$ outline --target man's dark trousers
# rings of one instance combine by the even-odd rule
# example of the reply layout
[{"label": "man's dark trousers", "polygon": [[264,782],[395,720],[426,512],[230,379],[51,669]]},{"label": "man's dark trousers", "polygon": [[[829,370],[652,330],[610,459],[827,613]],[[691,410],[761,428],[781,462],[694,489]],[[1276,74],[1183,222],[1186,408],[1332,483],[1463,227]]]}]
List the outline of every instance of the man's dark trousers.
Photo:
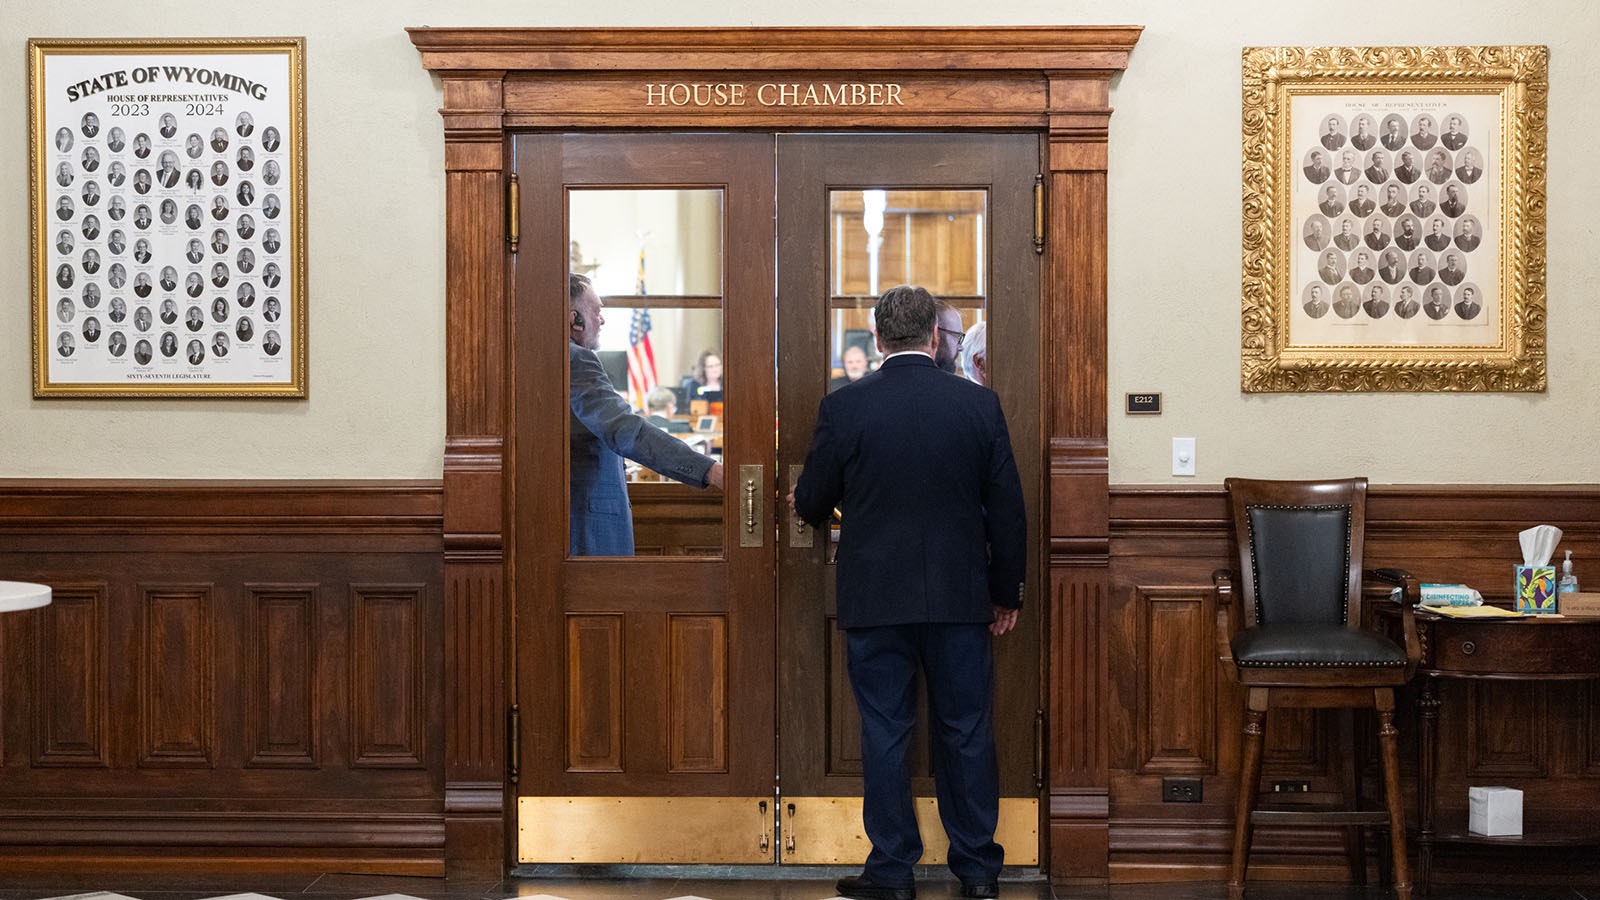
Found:
[{"label": "man's dark trousers", "polygon": [[862,822],[873,847],[862,874],[875,883],[897,887],[913,886],[913,866],[923,854],[911,797],[908,750],[917,714],[917,672],[928,679],[931,744],[940,817],[950,841],[949,868],[964,882],[992,882],[1002,866],[1003,848],[992,839],[998,816],[998,766],[992,726],[993,668],[991,640],[987,625],[971,623],[939,624],[922,623],[847,629],[846,646],[850,679],[861,716],[865,791]]}]

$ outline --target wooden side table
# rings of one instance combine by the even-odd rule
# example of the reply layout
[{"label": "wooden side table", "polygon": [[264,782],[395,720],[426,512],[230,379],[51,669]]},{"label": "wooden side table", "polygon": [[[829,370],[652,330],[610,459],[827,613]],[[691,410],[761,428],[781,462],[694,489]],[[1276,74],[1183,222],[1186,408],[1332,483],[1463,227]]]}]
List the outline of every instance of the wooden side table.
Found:
[{"label": "wooden side table", "polygon": [[[1456,618],[1419,609],[1415,618],[1424,653],[1417,673],[1423,678],[1419,707],[1420,719],[1417,780],[1419,874],[1418,884],[1423,897],[1430,893],[1433,847],[1442,844],[1470,844],[1507,846],[1545,846],[1600,845],[1600,827],[1576,822],[1571,830],[1525,829],[1523,836],[1493,837],[1470,833],[1463,822],[1460,829],[1436,830],[1437,733],[1441,701],[1437,683],[1444,678],[1492,680],[1583,680],[1600,678],[1600,618],[1533,616],[1510,618]],[[1398,625],[1398,614],[1386,618]]]}]

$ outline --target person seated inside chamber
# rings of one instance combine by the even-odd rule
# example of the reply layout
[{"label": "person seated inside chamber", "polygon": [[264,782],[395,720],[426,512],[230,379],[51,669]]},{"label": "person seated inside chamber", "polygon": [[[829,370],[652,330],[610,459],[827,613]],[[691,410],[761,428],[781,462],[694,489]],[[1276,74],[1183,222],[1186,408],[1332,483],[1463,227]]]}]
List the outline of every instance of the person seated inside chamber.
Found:
[{"label": "person seated inside chamber", "polygon": [[711,401],[722,401],[722,389],[723,363],[719,354],[710,349],[706,349],[699,355],[691,373],[685,376],[680,383],[680,388],[688,401],[699,399]]}]

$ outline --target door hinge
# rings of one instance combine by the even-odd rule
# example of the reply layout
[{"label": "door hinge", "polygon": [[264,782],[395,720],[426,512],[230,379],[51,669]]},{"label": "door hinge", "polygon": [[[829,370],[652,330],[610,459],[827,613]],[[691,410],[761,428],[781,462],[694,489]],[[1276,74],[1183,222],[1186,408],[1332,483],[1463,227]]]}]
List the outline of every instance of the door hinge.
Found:
[{"label": "door hinge", "polygon": [[518,251],[520,233],[519,228],[520,186],[518,175],[515,171],[509,174],[507,197],[507,230],[509,251],[514,254]]},{"label": "door hinge", "polygon": [[1036,792],[1043,790],[1045,785],[1044,771],[1045,765],[1044,740],[1045,724],[1045,711],[1041,708],[1036,710],[1034,724],[1034,784]]},{"label": "door hinge", "polygon": [[512,705],[508,711],[507,726],[507,775],[509,783],[514,784],[519,783],[520,739],[520,710],[518,705]]},{"label": "door hinge", "polygon": [[1040,173],[1035,175],[1033,195],[1034,219],[1033,246],[1036,254],[1043,254],[1045,235],[1044,177],[1041,172]]}]

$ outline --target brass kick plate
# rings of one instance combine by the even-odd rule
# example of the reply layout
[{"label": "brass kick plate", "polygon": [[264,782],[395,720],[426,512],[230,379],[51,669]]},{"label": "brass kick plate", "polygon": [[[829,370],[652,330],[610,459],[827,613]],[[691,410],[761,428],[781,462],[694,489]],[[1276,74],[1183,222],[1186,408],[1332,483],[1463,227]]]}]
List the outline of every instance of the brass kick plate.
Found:
[{"label": "brass kick plate", "polygon": [[[786,864],[858,865],[864,862],[871,846],[863,831],[861,822],[862,800],[858,797],[788,797],[779,802],[784,852],[780,860]],[[1005,866],[1037,866],[1039,857],[1038,800],[1033,798],[1001,798],[996,840],[1005,848]],[[914,798],[917,817],[924,846],[923,865],[940,865],[946,862],[948,841],[939,820],[935,797]]]},{"label": "brass kick plate", "polygon": [[518,802],[518,858],[521,863],[679,863],[760,864],[776,861],[771,797],[519,797]]}]

